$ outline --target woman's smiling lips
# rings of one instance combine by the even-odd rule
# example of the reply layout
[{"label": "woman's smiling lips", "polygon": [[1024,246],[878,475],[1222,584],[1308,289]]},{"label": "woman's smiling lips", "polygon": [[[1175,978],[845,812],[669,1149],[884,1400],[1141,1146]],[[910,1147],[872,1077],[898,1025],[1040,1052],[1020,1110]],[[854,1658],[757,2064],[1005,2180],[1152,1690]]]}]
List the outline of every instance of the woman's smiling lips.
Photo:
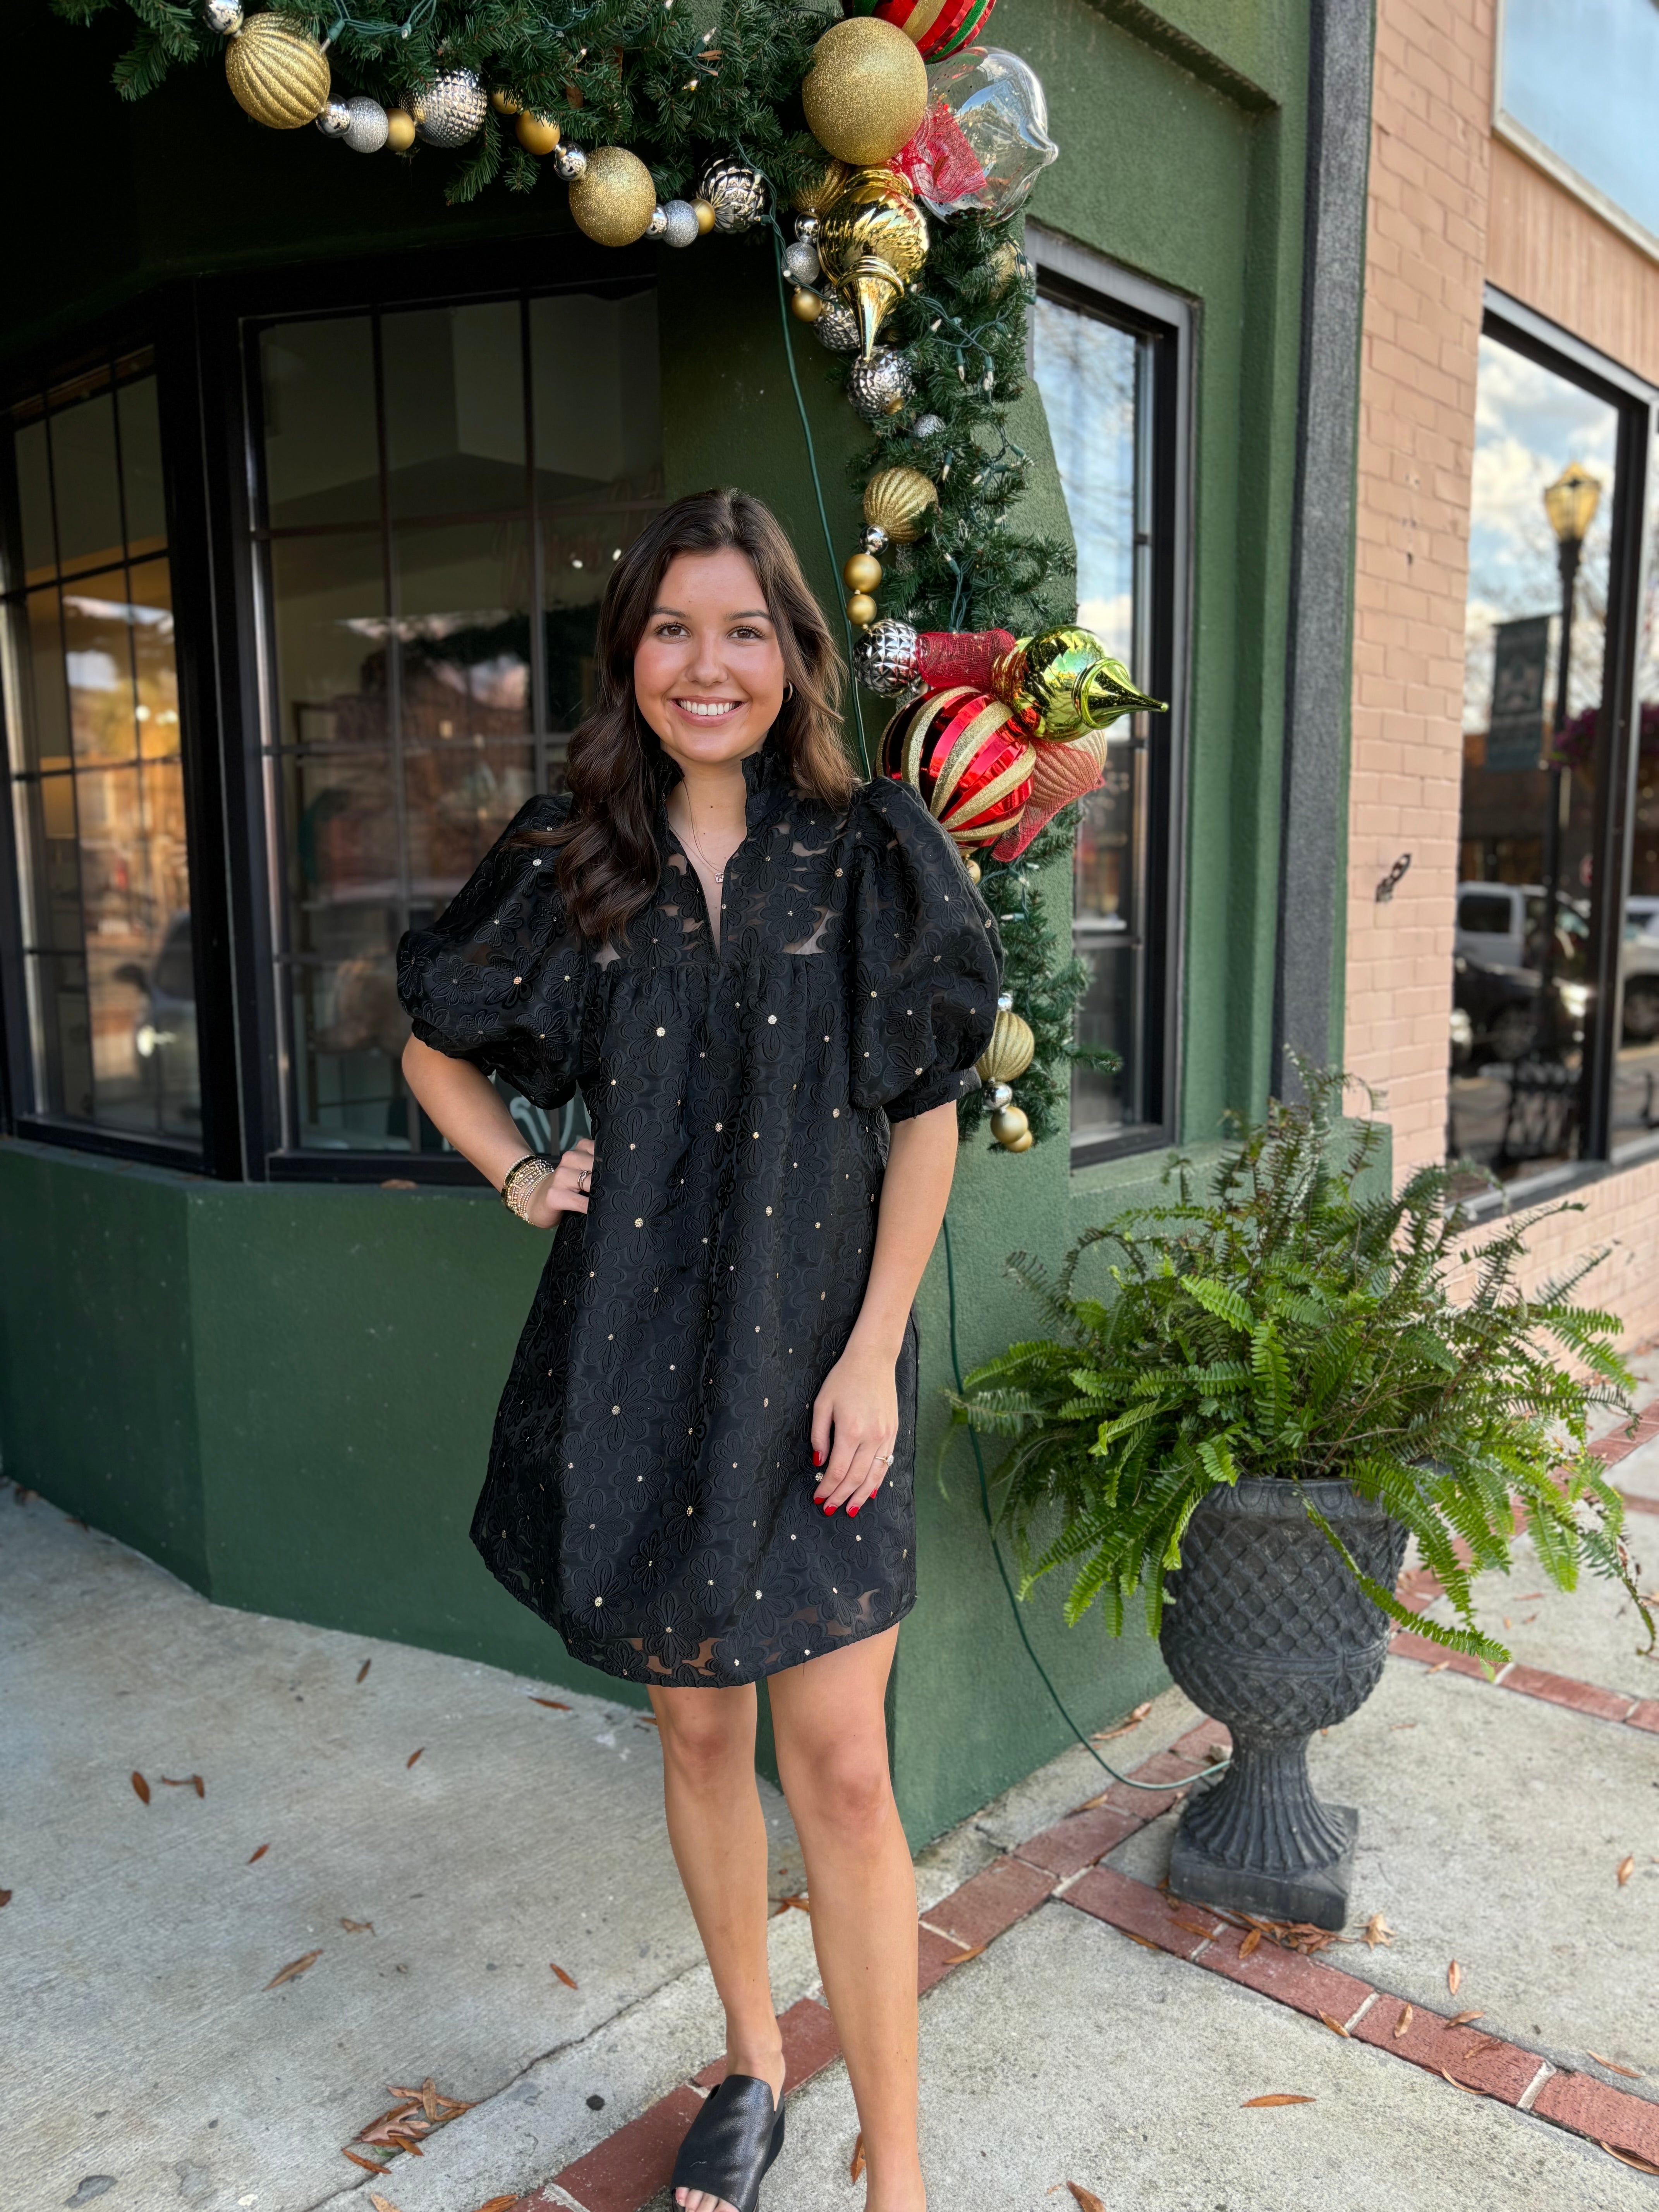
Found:
[{"label": "woman's smiling lips", "polygon": [[709,700],[685,697],[674,697],[671,703],[679,711],[695,718],[706,720],[718,718],[740,708],[744,702],[733,699],[718,699]]}]

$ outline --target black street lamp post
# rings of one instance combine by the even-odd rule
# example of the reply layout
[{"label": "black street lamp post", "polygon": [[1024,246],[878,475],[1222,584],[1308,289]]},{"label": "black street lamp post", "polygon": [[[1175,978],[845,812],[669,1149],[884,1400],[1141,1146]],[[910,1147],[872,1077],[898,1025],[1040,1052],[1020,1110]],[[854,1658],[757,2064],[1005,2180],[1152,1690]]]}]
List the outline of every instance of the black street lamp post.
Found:
[{"label": "black street lamp post", "polygon": [[1566,724],[1577,579],[1583,543],[1595,516],[1601,491],[1601,481],[1574,462],[1543,492],[1546,513],[1557,539],[1561,593],[1560,632],[1552,726],[1552,743],[1544,839],[1544,908],[1540,954],[1540,1039],[1554,1058],[1563,1056],[1554,987],[1563,853],[1571,799],[1570,772],[1559,757],[1559,740]]}]

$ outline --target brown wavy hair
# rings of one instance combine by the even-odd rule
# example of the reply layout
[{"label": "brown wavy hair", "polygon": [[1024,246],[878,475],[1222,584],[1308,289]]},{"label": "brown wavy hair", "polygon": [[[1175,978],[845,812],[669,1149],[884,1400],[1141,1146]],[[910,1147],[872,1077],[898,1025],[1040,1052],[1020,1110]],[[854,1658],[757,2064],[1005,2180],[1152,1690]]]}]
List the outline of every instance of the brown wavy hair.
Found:
[{"label": "brown wavy hair", "polygon": [[573,802],[568,820],[549,830],[526,832],[517,842],[556,847],[558,879],[572,920],[596,944],[619,933],[651,898],[660,875],[655,820],[667,756],[636,706],[633,662],[667,568],[675,557],[735,549],[749,560],[777,631],[787,681],[793,687],[765,742],[781,753],[797,792],[832,809],[843,810],[859,782],[843,744],[840,712],[845,667],[782,526],[765,505],[740,489],[717,489],[682,498],[655,516],[623,555],[607,583],[600,607],[596,651],[597,704],[571,738],[567,774]]}]

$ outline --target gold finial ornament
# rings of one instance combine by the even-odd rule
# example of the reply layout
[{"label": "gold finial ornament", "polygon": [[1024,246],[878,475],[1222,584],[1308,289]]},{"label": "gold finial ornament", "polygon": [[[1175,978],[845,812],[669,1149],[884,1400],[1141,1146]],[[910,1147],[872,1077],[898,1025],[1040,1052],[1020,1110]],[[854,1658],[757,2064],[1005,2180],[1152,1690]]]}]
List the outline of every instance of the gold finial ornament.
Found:
[{"label": "gold finial ornament", "polygon": [[917,48],[901,29],[877,17],[854,15],[831,25],[814,46],[811,68],[801,85],[801,97],[808,129],[828,154],[855,167],[885,163],[905,144],[922,122],[928,101],[927,70]]},{"label": "gold finial ornament", "polygon": [[906,465],[880,471],[868,482],[862,498],[865,523],[884,532],[892,543],[912,543],[921,536],[938,508],[938,492],[933,482],[921,471]]},{"label": "gold finial ornament", "polygon": [[331,88],[331,69],[321,47],[284,16],[270,10],[248,18],[225,50],[226,76],[234,98],[255,121],[272,129],[295,129],[314,121],[328,100]]},{"label": "gold finial ornament", "polygon": [[983,1084],[1012,1083],[1030,1066],[1035,1052],[1034,1034],[1026,1021],[1011,1007],[1000,1006],[990,1042],[975,1065]]},{"label": "gold finial ornament", "polygon": [[568,192],[572,216],[578,227],[596,242],[617,247],[631,244],[646,234],[657,204],[656,189],[648,167],[634,154],[625,148],[605,146],[589,149],[583,172],[571,181]]},{"label": "gold finial ornament", "polygon": [[842,299],[858,315],[862,359],[871,360],[883,319],[923,266],[929,245],[928,222],[906,181],[893,171],[869,167],[853,175],[822,219],[817,245],[824,271]]},{"label": "gold finial ornament", "polygon": [[995,661],[992,689],[1018,714],[1029,733],[1051,742],[1065,742],[1107,727],[1124,714],[1139,711],[1165,711],[1165,706],[1136,689],[1124,664],[1106,654],[1098,639],[1080,626],[1063,625],[1021,641]]}]

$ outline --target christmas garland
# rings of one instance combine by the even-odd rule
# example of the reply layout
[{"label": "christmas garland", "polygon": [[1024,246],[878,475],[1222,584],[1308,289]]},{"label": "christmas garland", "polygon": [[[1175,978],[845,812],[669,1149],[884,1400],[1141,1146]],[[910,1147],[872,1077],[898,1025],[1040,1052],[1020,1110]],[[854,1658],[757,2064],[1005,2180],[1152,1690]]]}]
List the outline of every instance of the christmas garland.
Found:
[{"label": "christmas garland", "polygon": [[694,26],[676,0],[393,0],[386,16],[353,12],[352,0],[279,0],[246,16],[237,0],[52,0],[57,12],[78,23],[125,8],[137,33],[112,73],[123,97],[143,97],[175,66],[220,59],[233,94],[258,122],[289,130],[310,123],[356,153],[459,153],[445,197],[464,203],[494,183],[529,191],[550,166],[568,186],[573,218],[590,237],[619,246],[648,236],[681,249],[711,234],[770,227],[793,312],[828,348],[872,441],[852,466],[866,528],[843,569],[859,684],[901,700],[883,741],[882,770],[912,781],[957,842],[1003,931],[1006,988],[995,1036],[980,1064],[987,1086],[960,1108],[964,1137],[988,1115],[999,1145],[1021,1152],[1061,1127],[1071,1062],[1116,1063],[1073,1042],[1073,1020],[1089,970],[1065,952],[1037,889],[1036,866],[1071,847],[1077,799],[1097,785],[1110,721],[1152,706],[1089,634],[1066,627],[1073,562],[1065,544],[1019,532],[1011,518],[1028,465],[1006,423],[1023,385],[1031,272],[1007,227],[1053,149],[1038,82],[1018,57],[973,46],[996,0],[847,0],[847,13],[781,0],[721,0]]}]

